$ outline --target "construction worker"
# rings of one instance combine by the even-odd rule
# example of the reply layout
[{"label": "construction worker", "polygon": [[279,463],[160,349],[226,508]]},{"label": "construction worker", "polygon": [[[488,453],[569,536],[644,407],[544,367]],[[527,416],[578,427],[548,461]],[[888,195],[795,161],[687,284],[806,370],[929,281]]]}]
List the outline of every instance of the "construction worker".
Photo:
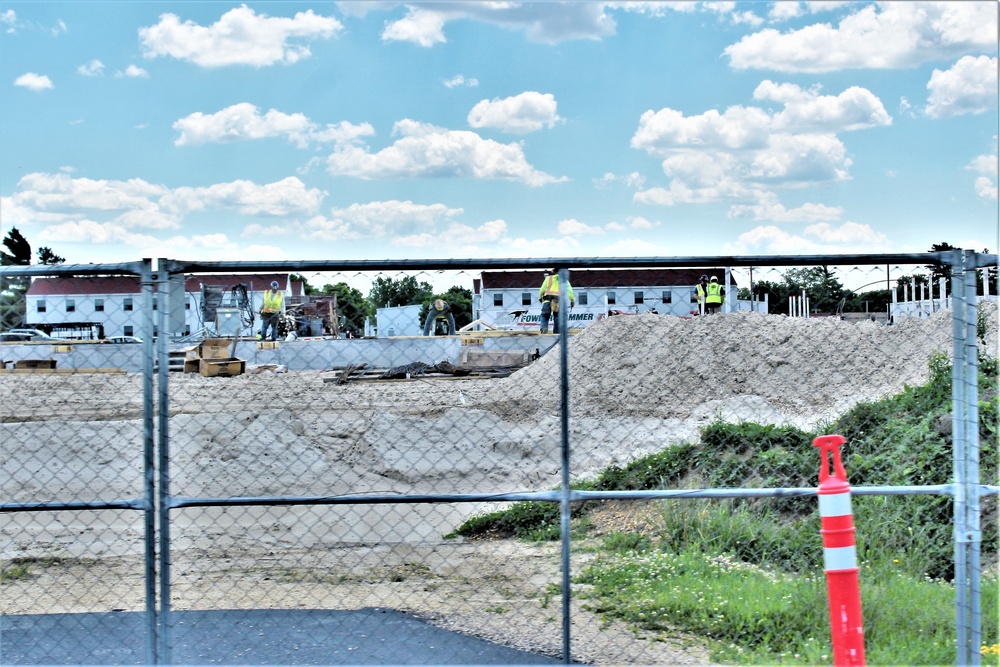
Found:
[{"label": "construction worker", "polygon": [[725,300],[725,290],[723,286],[719,284],[717,277],[712,276],[705,290],[705,302],[706,312],[710,314],[715,314],[720,312]]},{"label": "construction worker", "polygon": [[[540,334],[547,334],[549,321],[554,315],[553,330],[555,334],[559,334],[559,320],[558,316],[560,283],[557,270],[553,269],[547,272],[539,291],[539,298],[542,303],[540,329]],[[570,308],[575,307],[575,297],[572,287],[567,280],[566,293],[570,303]]]},{"label": "construction worker", "polygon": [[267,339],[268,333],[268,328],[271,327],[271,341],[276,341],[278,334],[278,326],[283,310],[283,291],[279,290],[279,283],[273,280],[270,285],[270,289],[264,292],[263,303],[260,313],[262,321],[261,334],[261,340]]},{"label": "construction worker", "polygon": [[429,306],[424,325],[423,336],[429,336],[432,334],[436,321],[440,319],[446,319],[448,324],[448,335],[455,335],[456,331],[456,326],[454,317],[451,311],[450,304],[442,299],[435,299]]},{"label": "construction worker", "polygon": [[708,276],[704,274],[700,276],[700,282],[696,284],[696,296],[700,315],[705,313],[705,301],[708,285]]}]

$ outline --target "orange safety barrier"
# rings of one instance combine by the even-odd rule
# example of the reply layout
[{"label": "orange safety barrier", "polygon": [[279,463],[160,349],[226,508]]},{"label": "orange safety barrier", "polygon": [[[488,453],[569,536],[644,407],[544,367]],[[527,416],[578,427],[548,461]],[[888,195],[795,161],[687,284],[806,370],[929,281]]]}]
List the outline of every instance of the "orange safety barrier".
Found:
[{"label": "orange safety barrier", "polygon": [[[814,446],[820,449],[821,462],[818,492],[824,555],[824,565],[827,581],[834,666],[865,666],[865,659],[860,592],[854,529],[849,487],[839,448],[847,441],[841,435],[824,435],[814,439]],[[833,473],[828,469],[832,453]]]}]

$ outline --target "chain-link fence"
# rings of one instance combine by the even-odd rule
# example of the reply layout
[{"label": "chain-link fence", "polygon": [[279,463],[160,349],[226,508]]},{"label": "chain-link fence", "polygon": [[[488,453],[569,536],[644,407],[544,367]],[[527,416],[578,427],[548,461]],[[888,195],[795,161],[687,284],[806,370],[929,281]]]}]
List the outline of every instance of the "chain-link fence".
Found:
[{"label": "chain-link fence", "polygon": [[867,648],[870,664],[972,664],[996,648],[997,345],[996,256],[957,251],[916,255],[796,257],[198,263],[168,260],[121,265],[3,268],[2,421],[0,659],[3,664],[507,664],[575,661],[593,664],[830,663],[831,650],[816,492],[819,458],[812,439],[827,432],[845,435],[844,461],[852,487]]}]

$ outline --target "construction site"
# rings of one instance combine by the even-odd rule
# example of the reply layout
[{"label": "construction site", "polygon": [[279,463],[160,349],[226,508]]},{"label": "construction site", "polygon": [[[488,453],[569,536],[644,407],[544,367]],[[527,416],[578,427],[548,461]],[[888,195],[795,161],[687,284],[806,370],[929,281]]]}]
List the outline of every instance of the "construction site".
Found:
[{"label": "construction site", "polygon": [[[50,505],[52,510],[3,514],[4,562],[58,562],[22,579],[4,580],[3,615],[74,613],[111,608],[140,612],[148,606],[143,584],[145,535],[142,512],[73,510],[73,503],[98,504],[145,494],[142,442],[169,430],[170,603],[173,610],[286,608],[333,609],[385,608],[402,611],[446,628],[542,655],[560,655],[562,637],[558,614],[547,602],[560,578],[559,545],[551,542],[483,541],[447,537],[464,522],[527,494],[560,488],[567,455],[574,483],[591,479],[602,471],[697,439],[701,429],[719,420],[812,428],[852,408],[927,381],[932,355],[954,355],[953,311],[941,310],[928,316],[905,318],[890,326],[873,321],[788,317],[747,311],[691,318],[645,314],[601,319],[565,337],[517,331],[470,331],[451,336],[263,341],[222,337],[173,344],[151,369],[167,382],[155,406],[148,398],[146,346],[74,343],[4,345],[4,358],[53,360],[30,368],[11,363],[0,377],[5,457],[1,492],[8,506]],[[568,606],[575,627],[572,659],[593,664],[709,664],[707,645],[681,632],[671,641],[648,642],[622,622],[601,617],[578,598]],[[649,521],[638,508],[610,507],[592,519],[610,531],[628,530]],[[997,350],[997,301],[985,299],[978,305],[986,350]],[[564,370],[567,383],[568,432],[560,428]],[[574,571],[592,556],[574,550]],[[150,431],[151,408],[159,425]]]}]

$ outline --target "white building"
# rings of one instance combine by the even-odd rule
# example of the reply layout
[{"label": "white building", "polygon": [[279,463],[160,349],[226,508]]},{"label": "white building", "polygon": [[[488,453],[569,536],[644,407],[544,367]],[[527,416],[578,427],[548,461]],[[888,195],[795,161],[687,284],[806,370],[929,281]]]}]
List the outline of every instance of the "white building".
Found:
[{"label": "white building", "polygon": [[[143,297],[139,278],[132,276],[65,277],[34,278],[27,292],[25,320],[28,326],[51,332],[56,329],[61,337],[72,338],[106,337],[124,335],[139,336],[144,322]],[[278,281],[286,295],[286,300],[303,294],[303,282],[291,280],[289,274],[274,274],[244,275],[189,275],[184,278],[184,325],[182,331],[170,332],[187,335],[205,329],[214,332],[220,329],[220,309],[225,319],[239,311],[256,313],[261,307],[264,293],[273,281]],[[153,310],[159,309],[158,299],[153,299]]]},{"label": "white building", "polygon": [[[751,302],[736,300],[738,287],[729,270],[724,268],[685,268],[681,269],[574,269],[569,272],[569,282],[574,291],[576,305],[568,315],[570,328],[581,328],[610,315],[643,313],[653,311],[661,315],[692,316],[699,312],[695,288],[702,275],[716,277],[726,290],[725,312],[751,309]],[[496,327],[506,329],[537,330],[540,320],[541,304],[538,294],[546,273],[537,271],[487,271],[474,281],[474,318]]]}]

